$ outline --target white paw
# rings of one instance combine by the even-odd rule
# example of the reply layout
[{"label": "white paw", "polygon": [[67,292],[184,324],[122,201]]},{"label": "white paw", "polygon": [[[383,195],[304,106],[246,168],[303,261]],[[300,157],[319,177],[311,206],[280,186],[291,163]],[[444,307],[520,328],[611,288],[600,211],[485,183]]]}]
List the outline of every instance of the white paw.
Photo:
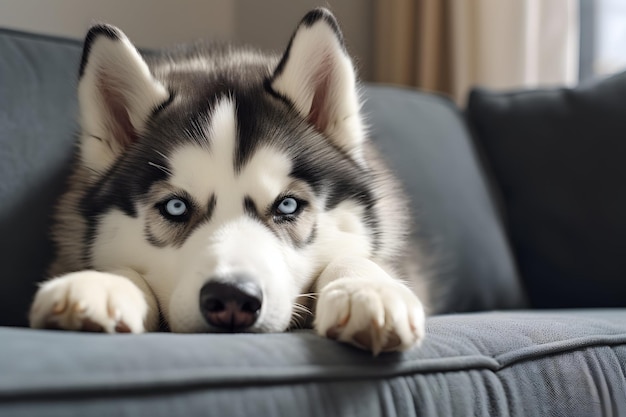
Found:
[{"label": "white paw", "polygon": [[148,311],[148,307],[143,294],[139,288],[126,278],[118,275],[93,271],[82,271],[65,275],[48,281],[42,284],[37,293],[29,314],[30,326],[34,328],[52,328],[70,330],[92,331],[112,333],[140,333],[144,331],[144,320]]},{"label": "white paw", "polygon": [[360,278],[341,278],[332,282],[321,290],[317,304],[314,326],[319,335],[355,345],[360,348],[372,351],[376,355],[382,351],[402,351],[413,347],[423,339],[425,331],[425,316],[422,304],[413,292],[400,282],[375,280]]}]

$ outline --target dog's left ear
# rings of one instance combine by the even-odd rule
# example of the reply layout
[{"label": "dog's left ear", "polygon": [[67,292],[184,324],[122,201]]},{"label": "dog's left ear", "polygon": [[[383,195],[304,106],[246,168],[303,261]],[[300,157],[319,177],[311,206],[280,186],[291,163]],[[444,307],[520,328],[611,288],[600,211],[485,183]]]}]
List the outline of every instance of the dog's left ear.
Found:
[{"label": "dog's left ear", "polygon": [[153,77],[146,62],[122,31],[111,25],[99,24],[90,28],[85,40],[79,75],[78,94],[81,126],[84,139],[82,146],[83,161],[93,170],[102,171],[135,142],[142,133],[152,112],[169,99],[169,94],[165,87]]},{"label": "dog's left ear", "polygon": [[354,68],[345,48],[343,37],[338,24],[331,12],[323,8],[319,8],[310,12],[302,19],[289,44],[270,81],[270,86],[273,91],[293,104],[298,112],[303,116],[318,130],[324,133],[341,148],[348,152],[354,159],[361,160],[361,145],[364,139],[364,129],[360,114],[360,107],[356,85]]}]

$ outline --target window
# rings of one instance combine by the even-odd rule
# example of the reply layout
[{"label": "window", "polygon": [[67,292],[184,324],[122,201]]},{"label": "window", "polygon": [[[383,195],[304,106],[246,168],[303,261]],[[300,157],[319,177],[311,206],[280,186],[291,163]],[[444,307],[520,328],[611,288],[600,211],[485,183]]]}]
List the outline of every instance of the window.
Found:
[{"label": "window", "polygon": [[626,2],[622,0],[580,0],[580,77],[581,81],[598,76],[606,75],[617,72],[626,68]]}]

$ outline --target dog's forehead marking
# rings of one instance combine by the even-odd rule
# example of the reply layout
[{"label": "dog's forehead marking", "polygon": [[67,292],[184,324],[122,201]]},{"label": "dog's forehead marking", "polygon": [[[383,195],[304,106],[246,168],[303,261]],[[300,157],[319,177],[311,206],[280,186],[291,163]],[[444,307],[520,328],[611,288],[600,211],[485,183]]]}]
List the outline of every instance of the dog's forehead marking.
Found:
[{"label": "dog's forehead marking", "polygon": [[291,171],[291,162],[286,155],[271,148],[261,147],[255,153],[251,159],[246,165],[241,173],[240,178],[241,182],[247,185],[247,194],[257,201],[262,201],[263,197],[262,193],[268,193],[274,197],[283,192],[291,181],[289,175]]},{"label": "dog's forehead marking", "polygon": [[235,104],[232,99],[222,99],[217,104],[210,118],[210,126],[209,126],[211,145],[211,153],[213,154],[214,164],[218,163],[223,173],[234,177],[233,155],[236,147],[237,133],[237,123],[235,113]]},{"label": "dog's forehead marking", "polygon": [[175,150],[169,159],[171,174],[169,182],[175,187],[186,191],[203,204],[209,201],[212,195],[217,196],[217,211],[229,210],[239,212],[243,211],[243,198],[248,195],[261,204],[268,204],[267,198],[276,198],[291,182],[289,175],[293,164],[286,154],[267,146],[258,147],[248,162],[237,172],[234,165],[237,139],[236,103],[231,99],[222,99],[215,107],[210,118],[210,126],[206,130],[210,135],[210,146],[187,145]]},{"label": "dog's forehead marking", "polygon": [[222,100],[216,107],[211,118],[211,126],[206,130],[211,136],[211,145],[206,147],[199,145],[185,145],[175,150],[169,159],[171,175],[169,181],[174,187],[185,190],[201,203],[208,202],[213,192],[212,187],[207,187],[207,184],[221,185],[226,188],[233,185],[235,173],[231,162],[236,134],[236,128],[232,100]]}]

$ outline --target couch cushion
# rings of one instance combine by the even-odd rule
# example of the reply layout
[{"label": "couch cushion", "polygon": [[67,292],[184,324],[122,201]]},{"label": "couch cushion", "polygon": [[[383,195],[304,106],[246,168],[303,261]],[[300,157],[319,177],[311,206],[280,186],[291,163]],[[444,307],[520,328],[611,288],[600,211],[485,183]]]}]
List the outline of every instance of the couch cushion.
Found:
[{"label": "couch cushion", "polygon": [[468,311],[522,307],[525,301],[502,226],[469,134],[457,109],[447,98],[396,88],[370,86],[366,91],[365,109],[373,138],[403,182],[412,204],[414,215],[414,239],[427,255],[426,265],[436,290],[441,311]]},{"label": "couch cushion", "polygon": [[519,268],[528,289],[531,301],[535,307],[605,307],[626,306],[626,258],[624,250],[626,235],[626,72],[573,89],[496,93],[483,90],[472,91],[467,112],[500,188],[507,214],[509,231]]},{"label": "couch cushion", "polygon": [[73,151],[76,107],[74,98],[80,50],[78,43],[8,31],[0,30],[0,237],[0,325],[22,325],[26,323],[26,313],[36,287],[33,283],[40,281],[50,260],[51,250],[48,233],[53,204],[62,189],[68,166]]},{"label": "couch cushion", "polygon": [[95,416],[126,415],[168,416],[222,415],[233,416],[267,415],[300,416],[328,415],[355,416],[543,416],[554,415],[573,416],[626,415],[626,310],[590,311],[573,312],[493,313],[440,316],[428,320],[426,340],[422,347],[402,354],[384,354],[376,358],[365,352],[321,338],[309,332],[262,335],[178,335],[174,334],[106,335],[4,328],[0,332],[0,414],[4,417],[21,415],[58,416],[83,415]]}]

